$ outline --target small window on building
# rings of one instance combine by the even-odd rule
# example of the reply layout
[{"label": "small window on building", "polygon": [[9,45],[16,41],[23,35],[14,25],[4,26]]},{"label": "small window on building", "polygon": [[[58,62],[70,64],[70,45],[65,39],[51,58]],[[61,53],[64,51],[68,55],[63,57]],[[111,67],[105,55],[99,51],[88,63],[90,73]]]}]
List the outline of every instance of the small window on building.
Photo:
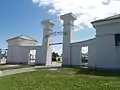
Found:
[{"label": "small window on building", "polygon": [[115,46],[120,46],[120,34],[115,34]]}]

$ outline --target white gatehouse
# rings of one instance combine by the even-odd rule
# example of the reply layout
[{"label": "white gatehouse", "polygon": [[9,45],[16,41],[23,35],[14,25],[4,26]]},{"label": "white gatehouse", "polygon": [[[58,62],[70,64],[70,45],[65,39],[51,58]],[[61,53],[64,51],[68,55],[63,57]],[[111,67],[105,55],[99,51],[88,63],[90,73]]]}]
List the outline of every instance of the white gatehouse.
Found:
[{"label": "white gatehouse", "polygon": [[[79,42],[71,43],[71,35],[74,28],[74,21],[77,19],[75,15],[71,13],[67,13],[69,14],[61,15],[60,17],[63,21],[63,40],[62,45],[63,43],[62,61],[62,65],[65,66],[81,66],[82,63],[81,58],[81,51],[82,47],[88,46],[88,65],[86,65],[90,68],[107,69],[120,69],[120,25],[120,15],[115,16],[92,22],[93,26],[96,30],[96,38],[91,38],[91,39]],[[53,32],[54,22],[48,19],[49,20],[46,20],[42,21],[43,29],[43,37],[42,46],[37,45],[37,40],[34,39],[30,37],[24,35],[13,38],[7,40],[8,44],[8,54],[7,63],[14,63],[19,64],[17,63],[25,64],[29,64],[27,63],[31,60],[30,55],[32,58],[32,56],[35,58],[31,59],[36,62],[33,63],[37,64],[42,65],[51,65],[52,51],[51,44],[52,46],[51,38],[52,40],[51,34],[53,34]],[[35,54],[33,55],[31,54],[32,50]]]}]

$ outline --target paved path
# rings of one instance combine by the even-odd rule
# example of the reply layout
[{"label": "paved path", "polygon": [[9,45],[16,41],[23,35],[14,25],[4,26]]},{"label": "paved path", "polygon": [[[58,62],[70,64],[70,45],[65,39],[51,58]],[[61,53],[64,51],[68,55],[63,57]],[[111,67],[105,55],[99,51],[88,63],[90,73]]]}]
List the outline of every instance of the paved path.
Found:
[{"label": "paved path", "polygon": [[57,70],[57,67],[61,67],[59,66],[34,66],[36,67],[24,68],[18,69],[6,70],[0,71],[0,76],[4,76],[14,74],[26,72],[36,71],[41,70]]}]

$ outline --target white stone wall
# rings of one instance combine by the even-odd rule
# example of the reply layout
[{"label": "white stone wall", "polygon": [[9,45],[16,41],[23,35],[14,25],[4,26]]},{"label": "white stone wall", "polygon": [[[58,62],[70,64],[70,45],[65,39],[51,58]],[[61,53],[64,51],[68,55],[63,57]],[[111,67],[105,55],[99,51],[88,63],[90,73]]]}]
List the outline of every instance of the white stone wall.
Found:
[{"label": "white stone wall", "polygon": [[43,48],[44,47],[41,46],[37,47],[36,52],[36,59],[35,64],[44,65],[46,64],[46,61],[44,60],[43,53]]},{"label": "white stone wall", "polygon": [[80,66],[81,64],[81,47],[79,43],[77,44],[79,45],[71,45],[71,56],[70,54],[71,58],[71,66]]},{"label": "white stone wall", "polygon": [[96,58],[96,53],[95,40],[97,39],[93,38],[95,39],[91,39],[84,41],[79,42],[71,43],[71,65],[74,66],[81,66],[82,62],[81,61],[81,48],[85,46],[88,46],[88,66],[93,67],[94,67]]},{"label": "white stone wall", "polygon": [[30,59],[29,54],[31,49],[32,50],[36,50],[36,63],[40,62],[38,63],[40,64],[44,64],[42,63],[46,64],[42,61],[43,56],[42,51],[42,47],[40,46],[11,46],[10,48],[9,46],[8,52],[8,56],[7,63],[20,64],[18,63],[28,64],[28,63]]},{"label": "white stone wall", "polygon": [[96,63],[95,65],[96,59],[96,42],[95,44],[96,39],[88,45],[88,66],[89,68],[93,68],[96,67]]},{"label": "white stone wall", "polygon": [[109,21],[109,23],[102,22],[100,23],[93,23],[93,24],[96,29],[96,60],[95,64],[96,62],[96,66],[97,68],[110,69],[120,69],[120,62],[119,64],[120,57],[120,53],[119,49],[120,49],[119,47],[115,46],[115,39],[114,35],[116,34],[120,34],[120,22],[117,21],[119,20],[111,20],[113,21]]},{"label": "white stone wall", "polygon": [[[25,46],[21,47],[23,50],[22,54],[23,53],[22,55],[25,62],[25,60],[28,62],[30,62],[30,57],[29,56],[30,50],[36,50],[36,58],[35,63],[36,65],[39,61],[39,64],[43,64],[42,58],[43,58],[42,50],[42,46]],[[45,64],[45,63],[44,62],[44,64]]]},{"label": "white stone wall", "polygon": [[[19,46],[9,46],[8,48],[8,52],[7,63],[20,63],[21,62],[22,64],[23,61],[21,53],[22,55],[22,48]],[[26,62],[25,60],[24,62]]]},{"label": "white stone wall", "polygon": [[116,64],[117,68],[119,68],[120,70],[120,46],[116,46],[115,50],[116,48],[116,59],[117,57],[116,61],[117,59]]},{"label": "white stone wall", "polygon": [[98,36],[96,39],[96,58],[97,56],[96,61],[96,67],[99,68],[107,68],[105,69],[110,68],[116,68],[116,55],[115,46],[114,35],[106,35],[104,36]]}]

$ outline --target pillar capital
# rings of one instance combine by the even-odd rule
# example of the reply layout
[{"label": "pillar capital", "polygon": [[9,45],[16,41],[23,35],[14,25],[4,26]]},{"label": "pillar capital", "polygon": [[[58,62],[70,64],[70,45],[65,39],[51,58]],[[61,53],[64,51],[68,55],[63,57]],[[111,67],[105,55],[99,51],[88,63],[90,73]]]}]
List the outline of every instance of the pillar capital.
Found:
[{"label": "pillar capital", "polygon": [[72,22],[78,18],[72,13],[66,13],[68,14],[61,15],[60,18],[61,19],[65,22],[63,23],[74,23]]},{"label": "pillar capital", "polygon": [[53,25],[54,27],[54,22],[52,20],[48,19],[47,20],[43,20],[41,23],[44,27],[44,29],[51,30],[52,30]]}]

